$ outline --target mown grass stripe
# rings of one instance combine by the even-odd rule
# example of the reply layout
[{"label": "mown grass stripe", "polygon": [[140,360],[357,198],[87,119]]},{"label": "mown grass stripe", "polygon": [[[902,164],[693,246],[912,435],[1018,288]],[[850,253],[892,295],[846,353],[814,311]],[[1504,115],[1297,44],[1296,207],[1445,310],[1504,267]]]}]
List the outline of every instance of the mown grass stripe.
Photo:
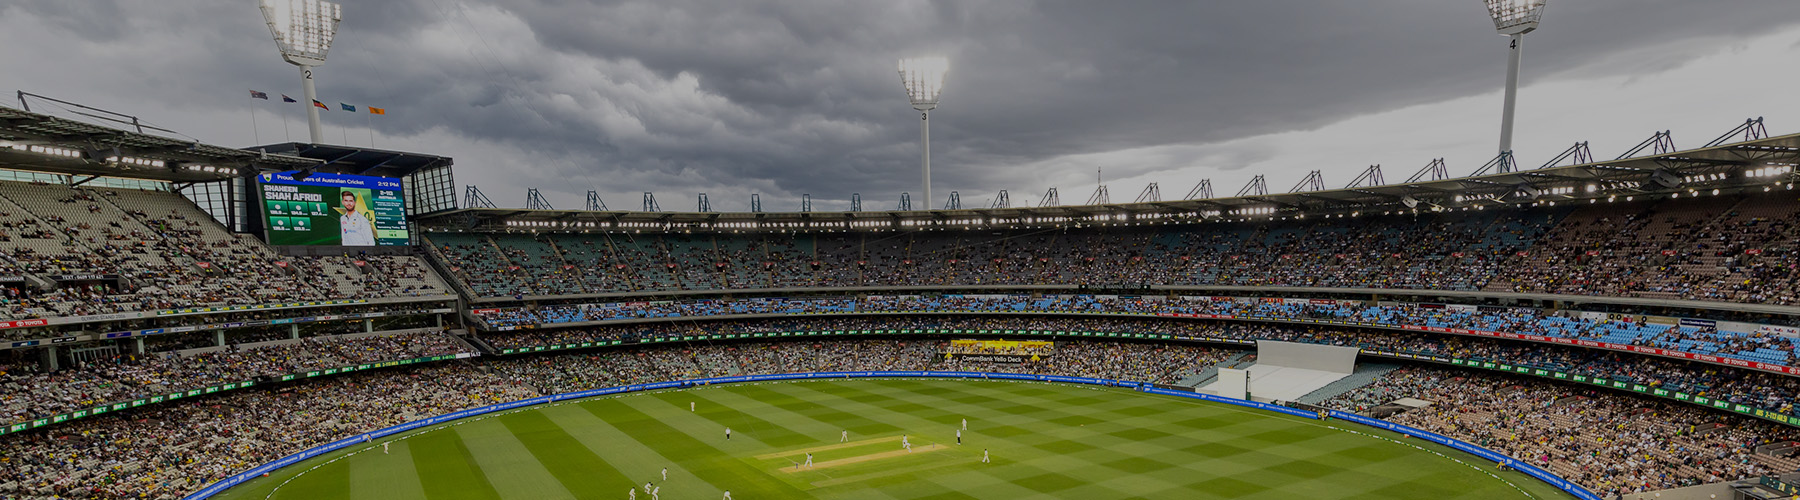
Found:
[{"label": "mown grass stripe", "polygon": [[574,497],[583,499],[616,498],[618,490],[630,488],[633,482],[559,425],[551,420],[540,410],[511,415],[500,421]]},{"label": "mown grass stripe", "polygon": [[736,458],[744,450],[725,447],[722,434],[712,440],[722,446],[708,444],[657,419],[634,407],[616,399],[603,399],[581,403],[579,406],[640,442],[653,443],[667,457],[686,457],[677,461],[682,467],[708,483],[726,490],[757,491],[765,498],[798,498],[805,495],[802,491]]},{"label": "mown grass stripe", "polygon": [[525,446],[515,434],[498,420],[517,416],[517,414],[499,415],[483,420],[470,421],[450,427],[461,436],[476,462],[480,464],[494,487],[504,498],[562,499],[573,498],[572,493],[562,487],[555,477]]},{"label": "mown grass stripe", "polygon": [[629,478],[628,483],[639,488],[646,481],[664,483],[660,473],[663,468],[669,468],[668,483],[679,483],[679,489],[685,495],[700,494],[695,498],[718,497],[720,492],[713,485],[697,477],[675,460],[662,454],[662,450],[638,440],[577,405],[565,405],[541,410],[553,421],[588,448],[604,458],[621,474]]},{"label": "mown grass stripe", "polygon": [[740,385],[723,388],[725,392],[735,395],[739,399],[758,401],[807,418],[839,431],[850,430],[852,439],[862,436],[896,433],[901,429],[890,424],[871,419],[865,416],[841,410],[812,399],[802,397],[800,393],[792,390],[776,390],[770,387],[784,387],[761,385]]},{"label": "mown grass stripe", "polygon": [[501,497],[458,434],[444,429],[413,436],[407,440],[407,449],[416,467],[426,498],[432,500],[464,500],[497,499]]},{"label": "mown grass stripe", "polygon": [[816,441],[818,437],[810,437],[787,427],[762,418],[756,414],[744,411],[734,406],[722,404],[703,395],[704,391],[690,391],[654,393],[653,398],[681,411],[687,411],[689,402],[697,399],[705,402],[698,410],[689,413],[711,421],[722,426],[729,426],[739,431],[754,431],[757,440],[774,447],[787,447],[805,444]]},{"label": "mown grass stripe", "polygon": [[348,460],[341,459],[334,462],[320,464],[317,468],[307,470],[307,481],[290,483],[277,490],[274,498],[284,500],[300,500],[324,498],[347,498],[350,494]]},{"label": "mown grass stripe", "polygon": [[390,442],[387,454],[382,452],[382,443],[378,442],[364,446],[369,449],[350,457],[350,499],[361,499],[423,498],[425,493],[406,440]]}]

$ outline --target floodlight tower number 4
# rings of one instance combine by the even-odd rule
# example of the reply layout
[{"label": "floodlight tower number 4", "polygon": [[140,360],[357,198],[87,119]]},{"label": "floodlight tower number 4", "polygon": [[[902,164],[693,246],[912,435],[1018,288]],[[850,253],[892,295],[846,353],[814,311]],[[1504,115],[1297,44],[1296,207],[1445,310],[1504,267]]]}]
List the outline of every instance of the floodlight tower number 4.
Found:
[{"label": "floodlight tower number 4", "polygon": [[1499,33],[1510,37],[1510,55],[1504,97],[1501,134],[1499,149],[1501,155],[1511,155],[1512,148],[1514,116],[1521,61],[1521,46],[1523,35],[1535,30],[1538,26],[1547,0],[1484,0],[1487,8]]}]

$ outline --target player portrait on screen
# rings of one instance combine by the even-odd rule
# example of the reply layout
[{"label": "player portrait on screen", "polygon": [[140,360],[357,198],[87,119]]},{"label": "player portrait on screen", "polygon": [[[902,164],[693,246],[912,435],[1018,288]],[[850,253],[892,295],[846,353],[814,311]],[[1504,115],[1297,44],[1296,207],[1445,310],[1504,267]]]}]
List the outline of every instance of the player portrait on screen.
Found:
[{"label": "player portrait on screen", "polygon": [[342,202],[341,215],[339,221],[341,232],[341,245],[348,246],[372,246],[376,245],[375,233],[368,210],[363,205],[358,194],[348,190],[344,190],[341,195]]}]

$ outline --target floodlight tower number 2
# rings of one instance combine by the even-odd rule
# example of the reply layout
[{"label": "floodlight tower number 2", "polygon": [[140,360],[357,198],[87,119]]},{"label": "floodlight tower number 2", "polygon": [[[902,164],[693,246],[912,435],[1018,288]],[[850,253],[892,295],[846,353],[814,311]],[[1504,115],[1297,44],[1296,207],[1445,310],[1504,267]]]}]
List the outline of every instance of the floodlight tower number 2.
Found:
[{"label": "floodlight tower number 2", "polygon": [[318,144],[323,142],[320,107],[315,88],[312,69],[325,61],[341,17],[341,5],[321,0],[260,0],[260,8],[279,50],[285,61],[301,68],[303,92],[308,113],[308,121],[311,143]]}]

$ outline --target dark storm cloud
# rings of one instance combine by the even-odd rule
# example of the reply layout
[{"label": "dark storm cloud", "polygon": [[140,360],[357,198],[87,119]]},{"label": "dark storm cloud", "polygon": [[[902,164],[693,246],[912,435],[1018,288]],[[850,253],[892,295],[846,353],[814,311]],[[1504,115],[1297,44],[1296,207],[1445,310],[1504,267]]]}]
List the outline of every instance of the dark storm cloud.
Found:
[{"label": "dark storm cloud", "polygon": [[[1506,49],[1477,0],[1183,2],[725,1],[653,0],[616,2],[414,0],[348,3],[338,46],[319,72],[321,99],[390,108],[377,129],[406,143],[459,158],[458,180],[481,185],[502,202],[521,199],[525,187],[544,188],[572,206],[588,188],[633,207],[637,191],[659,191],[669,208],[689,207],[693,192],[710,191],[725,209],[742,209],[749,191],[771,199],[842,200],[855,191],[888,207],[898,191],[917,191],[917,115],[907,107],[892,65],[902,55],[945,54],[953,61],[942,108],[932,116],[936,192],[988,193],[1001,188],[1040,188],[1054,174],[1020,166],[1056,157],[1165,145],[1203,143],[1320,126],[1349,116],[1494,90],[1499,84]],[[138,99],[187,103],[174,109],[236,109],[243,88],[270,88],[298,97],[292,68],[278,63],[253,2],[216,0],[125,2],[48,0],[0,7],[0,15],[42,21],[37,38],[0,36],[4,50],[67,59],[68,71],[0,76],[0,83],[28,90],[70,88],[94,93],[58,96],[139,110]],[[1679,1],[1675,0],[1552,0],[1544,27],[1527,39],[1527,78],[1566,71],[1649,72],[1681,62],[1688,54],[1658,54],[1627,62],[1617,55],[1637,47],[1703,36],[1764,33],[1793,18],[1792,0]],[[1199,163],[1227,169],[1271,154],[1251,147],[1224,154],[1159,158],[1157,163],[1104,166],[1125,176]],[[156,119],[217,143],[198,113],[190,119],[163,114]],[[326,113],[333,126],[364,126],[368,117]],[[64,86],[65,80],[121,75],[131,80]]]}]

